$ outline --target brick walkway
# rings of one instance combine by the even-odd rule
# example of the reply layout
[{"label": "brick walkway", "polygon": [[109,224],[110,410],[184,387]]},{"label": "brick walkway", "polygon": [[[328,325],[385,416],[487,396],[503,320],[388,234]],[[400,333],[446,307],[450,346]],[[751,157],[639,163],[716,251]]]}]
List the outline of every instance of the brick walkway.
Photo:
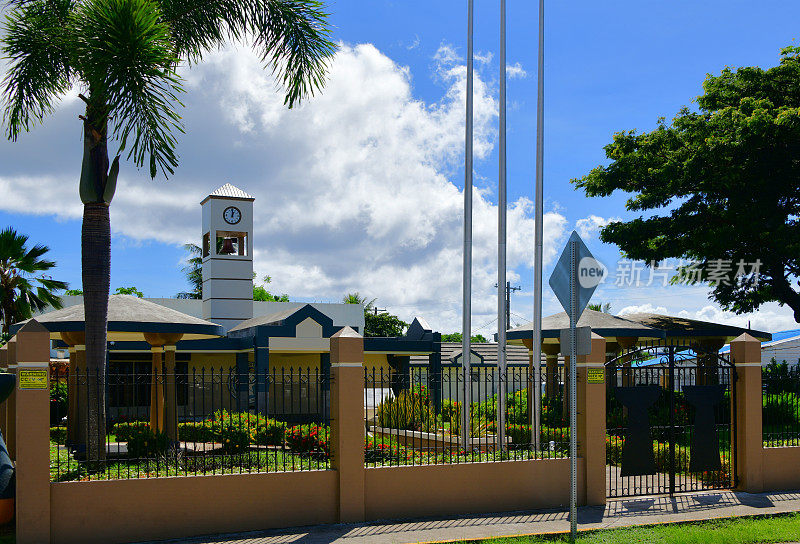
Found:
[{"label": "brick walkway", "polygon": [[[548,510],[444,519],[407,520],[360,524],[315,526],[271,531],[164,541],[175,544],[405,544],[423,542],[436,542],[516,535],[564,532],[570,530],[565,510]],[[752,494],[726,491],[665,496],[612,500],[604,507],[583,507],[579,509],[579,530],[610,528],[639,525],[800,511],[800,492]]]}]

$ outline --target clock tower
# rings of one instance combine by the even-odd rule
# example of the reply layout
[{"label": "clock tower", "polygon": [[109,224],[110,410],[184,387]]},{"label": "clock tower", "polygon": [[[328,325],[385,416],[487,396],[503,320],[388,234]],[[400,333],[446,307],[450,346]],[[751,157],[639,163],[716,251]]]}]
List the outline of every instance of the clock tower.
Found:
[{"label": "clock tower", "polygon": [[252,240],[253,222],[253,197],[227,182],[202,200],[202,283],[203,318],[222,326],[226,331],[241,322],[253,317],[253,244]]}]

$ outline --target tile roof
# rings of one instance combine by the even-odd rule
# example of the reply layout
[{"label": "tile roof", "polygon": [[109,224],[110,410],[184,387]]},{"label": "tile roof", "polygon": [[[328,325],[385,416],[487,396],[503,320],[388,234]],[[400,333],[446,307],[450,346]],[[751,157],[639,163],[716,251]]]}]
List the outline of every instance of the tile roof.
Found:
[{"label": "tile roof", "polygon": [[236,187],[229,183],[225,183],[224,185],[218,188],[208,196],[212,196],[230,198],[253,199],[255,198],[242,190]]}]

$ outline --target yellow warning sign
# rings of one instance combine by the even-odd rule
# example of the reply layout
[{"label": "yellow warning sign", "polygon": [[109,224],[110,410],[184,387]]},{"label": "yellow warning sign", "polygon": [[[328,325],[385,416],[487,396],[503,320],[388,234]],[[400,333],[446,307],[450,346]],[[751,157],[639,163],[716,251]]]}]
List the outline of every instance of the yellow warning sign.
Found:
[{"label": "yellow warning sign", "polygon": [[19,381],[19,389],[47,389],[47,368],[37,368],[35,369],[18,369]]},{"label": "yellow warning sign", "polygon": [[592,384],[604,384],[604,368],[589,368],[587,374],[587,383]]}]

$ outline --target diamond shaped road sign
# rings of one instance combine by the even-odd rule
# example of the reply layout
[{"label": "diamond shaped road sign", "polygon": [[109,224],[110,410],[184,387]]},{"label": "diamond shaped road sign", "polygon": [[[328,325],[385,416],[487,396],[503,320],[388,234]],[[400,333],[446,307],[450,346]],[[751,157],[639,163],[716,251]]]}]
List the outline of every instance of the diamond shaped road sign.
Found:
[{"label": "diamond shaped road sign", "polygon": [[[576,305],[574,318],[576,323],[588,304],[591,297],[597,286],[603,281],[607,274],[607,270],[605,266],[595,259],[577,232],[573,231],[563,251],[549,280],[550,285],[556,296],[568,315],[571,315],[570,300],[570,281],[576,281]],[[575,261],[572,260],[571,247],[574,247]],[[573,265],[575,275],[573,280]]]}]

